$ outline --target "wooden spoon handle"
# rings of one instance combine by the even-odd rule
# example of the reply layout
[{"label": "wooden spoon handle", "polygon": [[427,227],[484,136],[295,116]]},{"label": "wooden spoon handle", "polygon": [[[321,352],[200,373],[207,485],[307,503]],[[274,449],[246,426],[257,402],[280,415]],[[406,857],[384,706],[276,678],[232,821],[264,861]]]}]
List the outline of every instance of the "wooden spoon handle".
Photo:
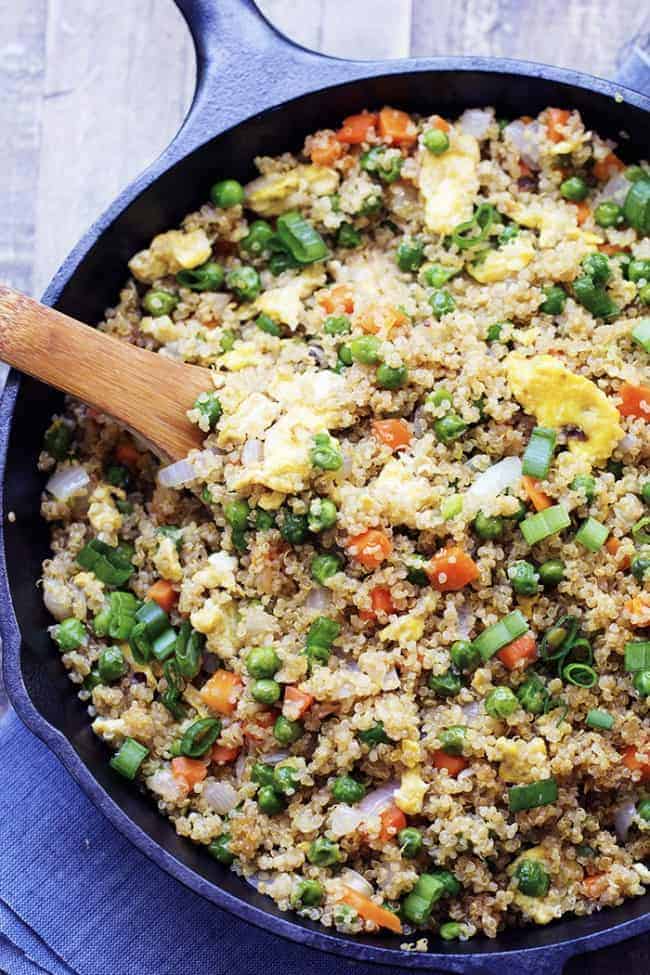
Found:
[{"label": "wooden spoon handle", "polygon": [[85,402],[110,415],[148,441],[154,451],[166,458],[181,459],[192,449],[200,447],[203,435],[186,417],[197,396],[212,387],[208,370],[199,367],[182,364],[106,335],[5,286],[0,285],[0,358],[16,368]]}]

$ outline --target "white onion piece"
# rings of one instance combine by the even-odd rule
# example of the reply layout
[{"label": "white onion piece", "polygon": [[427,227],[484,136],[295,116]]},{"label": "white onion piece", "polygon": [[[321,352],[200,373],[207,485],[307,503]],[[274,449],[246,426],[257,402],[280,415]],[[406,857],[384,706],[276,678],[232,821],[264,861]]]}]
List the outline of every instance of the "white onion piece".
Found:
[{"label": "white onion piece", "polygon": [[58,579],[53,579],[45,578],[43,585],[43,601],[47,609],[55,619],[62,621],[71,615],[72,609],[72,594],[67,586]]},{"label": "white onion piece", "polygon": [[243,618],[243,622],[247,637],[254,638],[266,634],[274,633],[278,628],[278,622],[272,615],[265,611],[263,607],[259,605],[253,604],[246,608]]},{"label": "white onion piece", "polygon": [[391,780],[386,784],[371,791],[359,802],[355,808],[361,813],[363,819],[376,815],[380,813],[391,805],[394,793],[398,786],[396,781]]},{"label": "white onion piece", "polygon": [[479,507],[487,501],[492,500],[507,489],[516,486],[522,477],[522,460],[518,457],[506,457],[480,474],[466,492],[464,498],[469,508]]},{"label": "white onion piece", "polygon": [[149,789],[158,795],[166,802],[175,802],[185,797],[187,791],[179,779],[174,776],[170,768],[161,768],[146,779],[146,783]]},{"label": "white onion piece", "polygon": [[428,427],[428,423],[426,415],[422,409],[423,408],[418,408],[415,412],[413,418],[413,432],[416,439],[422,438],[427,431]]},{"label": "white onion piece", "polygon": [[241,452],[241,463],[245,466],[251,466],[262,462],[264,455],[264,447],[262,442],[257,439],[251,439],[246,441]]},{"label": "white onion piece", "polygon": [[387,671],[382,679],[381,686],[383,691],[390,691],[398,689],[400,686],[400,680],[396,669],[393,667]]},{"label": "white onion piece", "polygon": [[457,631],[460,637],[466,639],[469,635],[471,628],[471,622],[470,624],[471,614],[467,606],[462,605],[458,612],[458,622]]},{"label": "white onion piece", "polygon": [[350,868],[345,868],[340,875],[340,879],[342,883],[363,895],[369,897],[372,895],[373,891],[372,885],[360,874],[356,871]]},{"label": "white onion piece", "polygon": [[220,815],[225,815],[231,811],[238,803],[237,792],[231,784],[214,780],[206,783],[204,786],[201,794],[210,808]]},{"label": "white onion piece", "polygon": [[247,757],[243,749],[239,754],[236,760],[234,767],[235,777],[237,782],[241,783],[244,775]]},{"label": "white onion piece", "polygon": [[461,706],[461,710],[466,720],[473,721],[479,718],[482,713],[482,705],[478,702],[473,702]]},{"label": "white onion piece", "polygon": [[194,468],[187,460],[183,459],[158,470],[158,481],[164,487],[174,488],[182,486],[196,479],[197,474]]},{"label": "white onion piece", "polygon": [[467,109],[460,117],[458,121],[464,133],[468,134],[479,140],[484,139],[493,120],[493,112],[483,109]]},{"label": "white onion piece", "polygon": [[277,751],[277,752],[266,754],[264,756],[264,763],[272,765],[276,765],[290,757],[288,751]]},{"label": "white onion piece", "polygon": [[618,172],[608,180],[594,197],[593,204],[594,209],[600,202],[605,200],[614,202],[620,205],[624,203],[631,184],[622,173]]},{"label": "white onion piece", "polygon": [[304,605],[308,610],[324,611],[328,609],[330,605],[332,597],[331,591],[324,587],[313,587],[310,591],[305,600]]},{"label": "white onion piece", "polygon": [[614,820],[616,835],[621,842],[625,842],[631,825],[636,815],[636,805],[632,800],[628,800],[620,805],[615,811]]},{"label": "white onion piece", "polygon": [[638,437],[633,434],[626,434],[621,440],[619,445],[622,449],[627,450],[632,449],[638,445],[639,441]]},{"label": "white onion piece", "polygon": [[361,825],[365,818],[358,806],[353,807],[345,804],[338,804],[332,808],[330,819],[330,831],[337,837],[343,836],[353,832]]},{"label": "white onion piece", "polygon": [[59,501],[65,501],[86,486],[90,480],[89,476],[85,468],[79,465],[65,467],[58,470],[50,477],[46,485],[46,490]]},{"label": "white onion piece", "polygon": [[532,169],[539,169],[540,153],[540,128],[539,123],[535,122],[527,124],[519,120],[515,120],[505,127],[503,135],[517,150],[522,161]]}]

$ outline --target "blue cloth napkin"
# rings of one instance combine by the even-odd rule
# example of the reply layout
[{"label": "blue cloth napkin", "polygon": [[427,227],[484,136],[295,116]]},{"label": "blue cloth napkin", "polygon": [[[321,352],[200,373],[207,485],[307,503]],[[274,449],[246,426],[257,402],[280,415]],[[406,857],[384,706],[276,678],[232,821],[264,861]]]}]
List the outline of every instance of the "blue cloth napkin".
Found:
[{"label": "blue cloth napkin", "polygon": [[92,805],[50,752],[10,713],[0,719],[0,972],[9,975],[258,975],[382,975],[388,975],[389,969],[320,953],[262,932],[227,914],[180,885],[131,846]]}]

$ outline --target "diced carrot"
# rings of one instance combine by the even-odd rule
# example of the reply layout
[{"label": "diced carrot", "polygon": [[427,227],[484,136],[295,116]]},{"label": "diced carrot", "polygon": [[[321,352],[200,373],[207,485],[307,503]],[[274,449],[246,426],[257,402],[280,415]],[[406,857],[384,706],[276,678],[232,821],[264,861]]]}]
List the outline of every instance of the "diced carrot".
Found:
[{"label": "diced carrot", "polygon": [[432,127],[441,131],[446,132],[450,131],[451,127],[449,123],[445,119],[438,115],[431,116],[431,123]]},{"label": "diced carrot", "polygon": [[458,591],[478,578],[478,567],[471,557],[458,546],[447,546],[431,558],[429,562],[424,566],[425,571],[433,588],[440,592]]},{"label": "diced carrot", "polygon": [[240,752],[240,747],[230,747],[216,744],[213,747],[210,754],[211,761],[216,764],[222,765],[231,763],[236,760]]},{"label": "diced carrot", "polygon": [[581,201],[575,204],[577,215],[577,222],[579,226],[583,225],[589,217],[591,212],[589,205],[586,201]]},{"label": "diced carrot", "polygon": [[368,140],[369,130],[377,125],[377,115],[365,111],[359,114],[350,116],[344,119],[341,129],[336,133],[336,137],[340,142],[344,142],[350,144],[358,144]]},{"label": "diced carrot", "polygon": [[147,593],[147,598],[157,603],[165,612],[169,613],[173,607],[177,598],[177,594],[169,580],[159,579],[150,587]]},{"label": "diced carrot", "polygon": [[598,899],[605,891],[608,885],[606,873],[599,873],[585,877],[582,882],[583,889],[586,897],[592,900]]},{"label": "diced carrot", "polygon": [[366,334],[376,334],[380,332],[390,333],[393,329],[405,325],[408,321],[408,317],[402,310],[391,305],[381,305],[372,303],[366,306],[356,317],[356,323]]},{"label": "diced carrot", "polygon": [[619,254],[629,253],[629,249],[616,244],[603,243],[598,246],[598,251],[609,256],[613,256]]},{"label": "diced carrot", "polygon": [[401,448],[406,447],[411,443],[412,437],[411,431],[407,422],[402,419],[388,419],[386,420],[376,420],[372,422],[372,430],[374,435],[381,441],[393,450],[397,450]]},{"label": "diced carrot", "polygon": [[642,783],[650,782],[650,743],[647,743],[639,748],[633,745],[627,746],[622,753],[622,762],[631,772],[640,771]]},{"label": "diced carrot", "polygon": [[411,145],[417,140],[417,128],[410,116],[406,112],[388,107],[384,107],[379,114],[378,132],[381,138],[392,144],[407,146]]},{"label": "diced carrot", "polygon": [[378,615],[379,614],[389,615],[395,612],[395,608],[392,599],[390,589],[385,586],[375,586],[371,592],[371,600],[373,612]]},{"label": "diced carrot", "polygon": [[626,168],[625,163],[612,152],[595,163],[593,167],[593,172],[596,178],[600,181],[606,181],[617,173],[622,171]]},{"label": "diced carrot", "polygon": [[349,288],[345,285],[338,285],[328,290],[322,292],[318,298],[318,303],[328,315],[335,314],[351,314],[354,310],[354,301]]},{"label": "diced carrot", "polygon": [[567,109],[549,108],[547,115],[547,133],[550,140],[556,143],[560,142],[564,139],[564,135],[559,130],[560,126],[564,127],[568,121],[571,113]]},{"label": "diced carrot", "polygon": [[119,463],[131,468],[137,467],[139,463],[141,456],[133,444],[126,442],[119,443],[115,450],[115,458]]},{"label": "diced carrot", "polygon": [[189,790],[193,789],[195,785],[203,781],[207,775],[207,770],[206,763],[199,759],[193,759],[181,756],[171,760],[171,770],[174,777],[182,782]]},{"label": "diced carrot", "polygon": [[628,600],[625,604],[625,608],[630,617],[630,622],[633,627],[646,627],[650,626],[650,595],[643,593]]},{"label": "diced carrot", "polygon": [[624,416],[629,416],[646,420],[650,420],[650,386],[638,385],[634,385],[630,383],[624,383],[620,389],[618,394],[622,401],[618,408],[620,413]]},{"label": "diced carrot", "polygon": [[315,700],[313,696],[293,685],[287,685],[285,689],[282,709],[283,715],[291,720],[299,720],[310,709]]},{"label": "diced carrot", "polygon": [[532,633],[527,633],[506,646],[502,650],[497,653],[497,656],[507,669],[513,670],[521,663],[524,667],[533,662],[537,656],[537,647],[535,638]]},{"label": "diced carrot", "polygon": [[394,803],[380,813],[381,830],[379,839],[385,842],[394,838],[399,831],[407,826],[407,820],[405,814]]},{"label": "diced carrot", "polygon": [[398,916],[390,910],[381,907],[369,898],[350,886],[344,885],[341,901],[355,910],[360,917],[372,922],[380,928],[386,928],[396,933],[402,933],[402,925]]},{"label": "diced carrot", "polygon": [[313,163],[319,166],[332,166],[339,159],[342,154],[343,150],[340,142],[334,133],[326,132],[317,134],[313,139],[310,151],[310,156]]},{"label": "diced carrot", "polygon": [[440,770],[446,770],[450,776],[455,777],[464,769],[469,765],[468,761],[462,756],[451,755],[441,749],[437,749],[432,754],[432,758],[433,766]]},{"label": "diced carrot", "polygon": [[370,529],[347,540],[346,546],[351,556],[367,569],[376,569],[392,553],[392,542],[385,532],[379,529]]},{"label": "diced carrot", "polygon": [[263,710],[258,712],[247,721],[243,726],[243,733],[246,739],[256,742],[261,742],[267,740],[268,736],[268,729],[273,726],[277,717],[277,711],[271,710]]},{"label": "diced carrot", "polygon": [[236,707],[243,683],[239,676],[231,671],[221,669],[216,671],[203,686],[199,692],[202,699],[209,708],[221,714],[227,715],[232,714]]},{"label": "diced carrot", "polygon": [[611,556],[616,556],[620,547],[620,541],[616,536],[611,535],[607,540],[604,547]]},{"label": "diced carrot", "polygon": [[522,482],[527,496],[533,505],[537,512],[544,510],[552,505],[552,500],[539,487],[539,481],[533,477],[526,475],[522,477]]}]

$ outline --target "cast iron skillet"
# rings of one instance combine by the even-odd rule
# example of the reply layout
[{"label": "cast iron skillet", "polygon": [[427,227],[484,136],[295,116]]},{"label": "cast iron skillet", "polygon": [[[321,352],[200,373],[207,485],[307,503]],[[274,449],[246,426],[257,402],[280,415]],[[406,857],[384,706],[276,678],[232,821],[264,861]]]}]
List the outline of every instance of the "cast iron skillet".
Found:
[{"label": "cast iron skillet", "polygon": [[[274,154],[300,146],[305,135],[324,126],[336,127],[344,116],[368,107],[390,104],[412,110],[454,116],[466,107],[494,104],[503,116],[533,115],[549,104],[579,108],[587,124],[612,137],[629,134],[622,152],[630,161],[648,157],[647,132],[650,99],[634,91],[571,71],[531,63],[475,58],[418,59],[382,63],[328,59],[294,45],[274,31],[249,0],[176,0],[193,34],[199,63],[196,96],[184,125],[165,153],[114,202],[68,257],[46,292],[45,301],[82,320],[95,323],[115,300],[126,275],[126,261],[159,232],[173,225],[205,199],[206,189],[219,178],[234,176],[244,181],[253,175],[251,160],[258,154]],[[0,472],[4,468],[4,545],[0,557],[0,625],[4,647],[4,677],[12,703],[25,724],[49,746],[85,792],[121,832],[163,869],[219,906],[267,930],[315,948],[386,965],[481,973],[515,972],[557,975],[568,957],[650,930],[650,895],[588,918],[564,920],[544,928],[506,931],[496,939],[477,938],[464,945],[448,945],[431,938],[433,953],[400,953],[398,936],[348,938],[327,933],[320,926],[283,913],[234,874],[207,858],[204,850],[181,838],[148,799],[109,770],[107,749],[91,732],[86,711],[74,694],[45,629],[51,623],[36,585],[48,547],[48,532],[38,513],[43,480],[35,466],[50,414],[61,406],[60,395],[12,371],[0,404]],[[626,82],[648,90],[648,72],[641,61],[627,72]]]}]

